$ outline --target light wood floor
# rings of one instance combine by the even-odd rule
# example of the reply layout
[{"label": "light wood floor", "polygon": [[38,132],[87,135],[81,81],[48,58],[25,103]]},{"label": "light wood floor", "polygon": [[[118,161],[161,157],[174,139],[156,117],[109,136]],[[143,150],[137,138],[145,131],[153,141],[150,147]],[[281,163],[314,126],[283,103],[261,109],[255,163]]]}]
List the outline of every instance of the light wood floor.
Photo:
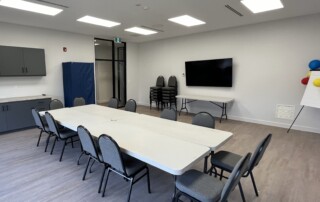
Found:
[{"label": "light wood floor", "polygon": [[[129,184],[118,176],[111,174],[105,198],[97,193],[102,167],[97,164],[93,167],[93,173],[88,174],[85,182],[81,180],[85,165],[86,158],[83,158],[79,166],[75,163],[80,152],[79,143],[73,150],[69,145],[66,148],[62,163],[58,161],[61,148],[61,144],[57,144],[54,154],[44,153],[44,137],[42,140],[40,146],[36,147],[38,132],[37,128],[27,130],[0,135],[0,201],[110,201],[125,201]],[[288,135],[286,129],[236,121],[228,120],[221,123],[216,122],[216,128],[233,132],[235,136],[220,149],[232,151],[241,154],[253,151],[260,140],[269,133],[273,133],[273,138],[260,164],[255,168],[254,173],[260,196],[256,198],[250,178],[243,178],[242,182],[247,201],[263,201],[267,202],[288,201],[293,202],[308,201],[313,202],[320,201],[320,134],[310,133],[292,130]],[[174,186],[172,176],[151,166],[151,194],[147,194],[147,186],[145,178],[133,186],[131,201],[156,202],[170,201]],[[160,116],[158,110],[138,106],[138,112],[156,116]],[[229,201],[242,201],[237,187],[230,196]],[[182,114],[177,121],[191,122],[191,115]],[[201,170],[203,165],[201,161],[195,168]]]}]

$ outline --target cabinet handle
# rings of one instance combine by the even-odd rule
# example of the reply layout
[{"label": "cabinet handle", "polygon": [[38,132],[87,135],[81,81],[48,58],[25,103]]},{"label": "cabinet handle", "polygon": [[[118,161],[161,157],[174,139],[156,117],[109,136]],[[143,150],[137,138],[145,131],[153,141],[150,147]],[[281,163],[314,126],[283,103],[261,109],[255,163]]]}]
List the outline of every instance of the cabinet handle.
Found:
[{"label": "cabinet handle", "polygon": [[6,111],[9,111],[9,108],[7,104],[6,109]]},{"label": "cabinet handle", "polygon": [[3,112],[5,107],[3,106],[2,106],[2,110]]},{"label": "cabinet handle", "polygon": [[29,68],[25,67],[26,71],[26,73],[28,73],[28,69]]}]

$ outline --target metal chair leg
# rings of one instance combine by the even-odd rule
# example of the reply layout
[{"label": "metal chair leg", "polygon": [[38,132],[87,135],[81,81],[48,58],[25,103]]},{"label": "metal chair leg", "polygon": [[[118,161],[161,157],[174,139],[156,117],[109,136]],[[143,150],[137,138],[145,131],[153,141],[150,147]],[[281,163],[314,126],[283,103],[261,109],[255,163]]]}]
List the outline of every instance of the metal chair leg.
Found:
[{"label": "metal chair leg", "polygon": [[53,145],[51,149],[50,155],[52,155],[55,145],[56,141],[57,141],[57,137],[56,136],[53,144]]},{"label": "metal chair leg", "polygon": [[47,152],[47,147],[48,147],[51,136],[51,134],[48,134],[48,138],[47,136],[45,151],[43,152]]},{"label": "metal chair leg", "polygon": [[77,165],[80,165],[80,160],[82,156],[85,152],[83,150],[78,158],[77,163]]},{"label": "metal chair leg", "polygon": [[91,160],[91,156],[89,156],[85,170],[83,176],[82,180],[83,180],[84,182],[85,178],[88,168],[89,165]]},{"label": "metal chair leg", "polygon": [[73,139],[73,137],[71,137],[71,142],[72,148],[74,148]]},{"label": "metal chair leg", "polygon": [[92,168],[95,162],[95,161],[94,159],[90,167],[89,172],[90,173],[92,173]]},{"label": "metal chair leg", "polygon": [[108,180],[109,174],[110,174],[110,170],[108,167],[108,171],[105,183],[103,190],[102,197],[106,196],[105,195],[105,192]]},{"label": "metal chair leg", "polygon": [[107,167],[105,164],[104,167],[101,178],[98,192],[99,194],[101,191],[101,189],[104,177],[106,169],[107,169]]},{"label": "metal chair leg", "polygon": [[132,190],[133,183],[133,179],[131,177],[130,182],[130,187],[128,196],[127,201],[128,202],[130,201],[130,198]]},{"label": "metal chair leg", "polygon": [[64,143],[61,153],[59,161],[61,162],[62,160],[62,158],[66,144],[67,144],[67,140],[65,140]]},{"label": "metal chair leg", "polygon": [[239,188],[241,196],[243,202],[247,202],[246,201],[243,191],[242,186],[240,180],[238,186],[239,184]]},{"label": "metal chair leg", "polygon": [[254,178],[253,174],[254,173],[250,172],[250,176],[253,184],[256,196],[259,196],[258,192]]},{"label": "metal chair leg", "polygon": [[147,175],[148,189],[148,193],[151,193],[150,182],[149,170],[148,167],[146,167],[147,171]]},{"label": "metal chair leg", "polygon": [[220,181],[221,181],[223,176],[223,172],[224,172],[222,168],[221,170],[220,177]]},{"label": "metal chair leg", "polygon": [[43,132],[43,130],[41,129],[37,143],[37,148],[39,145],[39,141],[40,143],[41,136]]}]

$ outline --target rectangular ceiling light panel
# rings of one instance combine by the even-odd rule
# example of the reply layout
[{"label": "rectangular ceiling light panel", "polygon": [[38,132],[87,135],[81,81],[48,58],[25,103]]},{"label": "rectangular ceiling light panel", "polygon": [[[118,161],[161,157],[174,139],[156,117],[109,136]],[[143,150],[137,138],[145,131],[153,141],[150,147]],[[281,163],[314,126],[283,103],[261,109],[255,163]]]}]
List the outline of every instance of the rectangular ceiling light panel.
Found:
[{"label": "rectangular ceiling light panel", "polygon": [[138,34],[145,35],[149,35],[159,33],[153,30],[146,29],[138,27],[133,27],[131,28],[125,29],[125,31],[130,32],[132,32]]},{"label": "rectangular ceiling light panel", "polygon": [[1,6],[3,6],[18,9],[33,12],[47,15],[54,16],[63,11],[64,10],[60,9],[43,5],[29,2],[21,0],[1,0],[0,3]]},{"label": "rectangular ceiling light panel", "polygon": [[192,17],[188,15],[182,15],[184,16],[180,16],[168,19],[168,20],[185,26],[189,27],[197,25],[207,24],[206,23],[202,21]]},{"label": "rectangular ceiling light panel", "polygon": [[89,17],[88,15],[78,19],[77,21],[87,23],[96,25],[101,26],[108,27],[112,27],[122,24],[120,23],[111,21],[103,19],[90,16]]},{"label": "rectangular ceiling light panel", "polygon": [[248,8],[248,9],[254,13],[258,13],[268,11],[279,9],[283,8],[284,7],[281,1],[282,0],[243,0],[240,2]]}]

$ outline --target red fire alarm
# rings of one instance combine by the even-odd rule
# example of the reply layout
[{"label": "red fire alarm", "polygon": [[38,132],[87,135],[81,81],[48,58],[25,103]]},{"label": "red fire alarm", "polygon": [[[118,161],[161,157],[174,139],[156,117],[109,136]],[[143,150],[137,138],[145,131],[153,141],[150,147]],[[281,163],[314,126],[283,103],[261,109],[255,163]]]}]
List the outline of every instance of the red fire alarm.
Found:
[{"label": "red fire alarm", "polygon": [[63,52],[67,52],[67,48],[65,47],[63,47]]}]

